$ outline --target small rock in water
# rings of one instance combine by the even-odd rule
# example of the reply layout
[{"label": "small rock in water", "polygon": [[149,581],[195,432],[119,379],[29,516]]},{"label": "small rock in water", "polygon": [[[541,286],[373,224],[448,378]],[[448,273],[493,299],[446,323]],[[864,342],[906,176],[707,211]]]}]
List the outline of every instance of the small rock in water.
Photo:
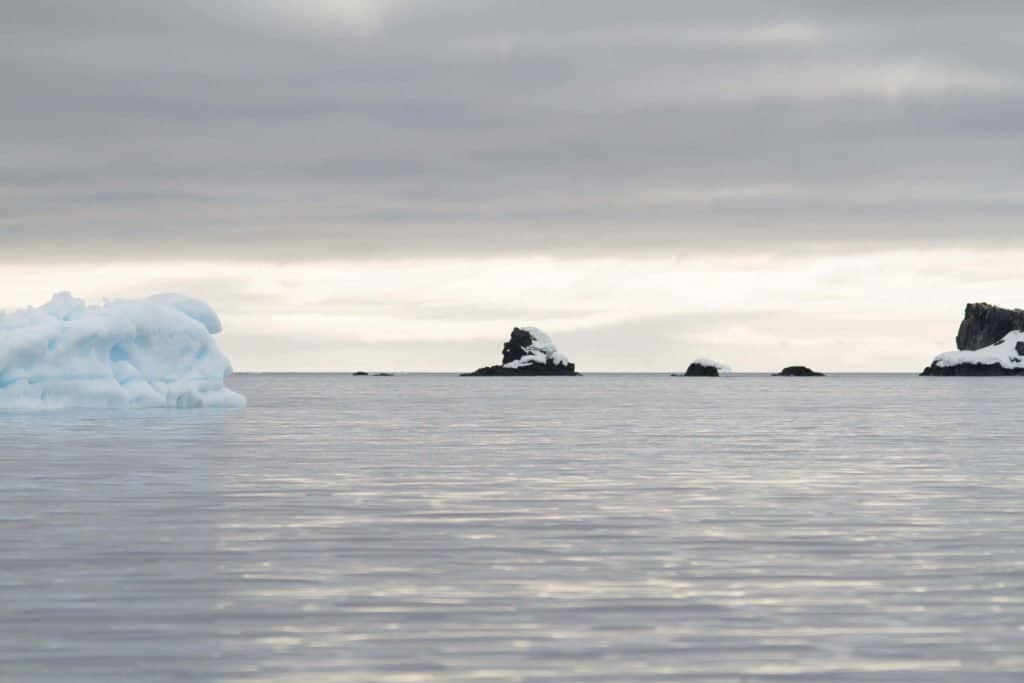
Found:
[{"label": "small rock in water", "polygon": [[823,376],[825,375],[822,373],[816,372],[805,366],[790,366],[785,368],[780,372],[775,374],[775,376],[796,376],[800,377]]},{"label": "small rock in water", "polygon": [[719,369],[714,366],[709,366],[694,362],[689,365],[684,375],[688,377],[719,377]]}]

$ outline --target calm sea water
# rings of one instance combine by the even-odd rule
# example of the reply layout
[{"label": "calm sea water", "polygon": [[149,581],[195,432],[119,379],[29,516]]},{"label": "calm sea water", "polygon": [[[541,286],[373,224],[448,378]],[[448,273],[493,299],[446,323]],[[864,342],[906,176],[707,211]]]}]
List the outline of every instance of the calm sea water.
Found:
[{"label": "calm sea water", "polygon": [[1024,380],[893,376],[673,378],[666,376],[595,375],[576,378],[355,377],[322,375],[241,375],[231,382],[251,400],[246,412],[59,413],[0,417],[0,681],[334,681],[367,683],[433,681],[1022,681],[1024,670]]}]

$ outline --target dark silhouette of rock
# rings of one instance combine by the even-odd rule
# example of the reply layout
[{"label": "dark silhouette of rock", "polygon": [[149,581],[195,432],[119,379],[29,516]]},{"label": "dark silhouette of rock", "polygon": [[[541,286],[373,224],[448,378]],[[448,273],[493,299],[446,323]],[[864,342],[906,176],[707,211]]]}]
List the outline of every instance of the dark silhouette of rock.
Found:
[{"label": "dark silhouette of rock", "polygon": [[370,373],[363,371],[357,371],[352,373],[354,377],[355,376],[365,376],[386,377],[390,377],[394,375],[392,373],[380,372]]},{"label": "dark silhouette of rock", "polygon": [[538,329],[530,327],[522,328],[517,327],[512,330],[509,340],[502,347],[502,365],[483,367],[471,373],[464,373],[463,376],[574,376],[580,374],[575,371],[575,365],[556,349],[548,336]]},{"label": "dark silhouette of rock", "polygon": [[922,372],[922,376],[993,376],[1024,375],[1024,367],[1013,369],[1008,369],[997,363],[984,364],[970,363],[963,363],[944,367],[934,363]]},{"label": "dark silhouette of rock", "polygon": [[973,303],[966,306],[964,319],[961,324],[956,339],[958,350],[976,350],[995,344],[1011,331],[1024,330],[1024,310],[1002,308],[985,303]]},{"label": "dark silhouette of rock", "polygon": [[368,372],[362,371],[357,371],[352,373],[354,377],[355,376],[368,376],[369,374]]},{"label": "dark silhouette of rock", "polygon": [[720,377],[718,367],[706,365],[696,362],[690,364],[684,374],[684,376],[691,377]]},{"label": "dark silhouette of rock", "polygon": [[502,365],[508,364],[519,360],[528,354],[527,349],[531,348],[534,342],[534,336],[527,330],[516,327],[511,331],[510,340],[503,345],[502,354]]},{"label": "dark silhouette of rock", "polygon": [[775,374],[774,376],[794,376],[801,377],[824,376],[823,373],[816,372],[805,366],[790,366],[785,368],[780,372]]},{"label": "dark silhouette of rock", "polygon": [[463,376],[574,376],[579,375],[571,362],[568,366],[560,365],[555,365],[549,362],[544,364],[533,364],[518,368],[508,368],[504,366],[490,366],[481,368],[471,373],[463,373]]}]

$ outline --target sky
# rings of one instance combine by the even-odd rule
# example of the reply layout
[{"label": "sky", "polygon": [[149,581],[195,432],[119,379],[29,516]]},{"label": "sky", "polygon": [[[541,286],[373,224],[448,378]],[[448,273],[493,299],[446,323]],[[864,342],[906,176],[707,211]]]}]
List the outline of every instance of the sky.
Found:
[{"label": "sky", "polygon": [[219,341],[238,370],[355,370],[464,371],[495,363],[513,325],[540,325],[582,371],[671,371],[703,356],[752,372],[801,363],[827,371],[920,371],[937,352],[951,349],[963,308],[971,300],[1024,308],[1024,248],[1020,241],[1024,187],[1024,2],[853,1],[513,0],[184,0],[160,4],[129,0],[0,0],[0,309],[39,305],[63,289],[92,301],[175,291],[207,299],[220,313],[226,328]]}]

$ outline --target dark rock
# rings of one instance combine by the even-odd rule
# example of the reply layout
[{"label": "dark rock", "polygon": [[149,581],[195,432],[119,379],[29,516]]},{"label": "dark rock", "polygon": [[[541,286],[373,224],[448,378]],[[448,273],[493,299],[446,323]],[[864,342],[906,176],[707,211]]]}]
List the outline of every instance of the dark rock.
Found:
[{"label": "dark rock", "polygon": [[368,376],[369,374],[368,372],[362,371],[357,371],[352,373],[354,377],[355,376]]},{"label": "dark rock", "polygon": [[1015,349],[1016,351],[1019,355],[1024,356],[1024,342],[1018,342],[1016,345]]},{"label": "dark rock", "polygon": [[[1024,310],[1002,308],[985,303],[973,303],[966,306],[964,319],[961,324],[956,339],[958,350],[976,350],[998,343],[1009,331],[1024,330]],[[1024,353],[1018,348],[1018,352]]]},{"label": "dark rock", "polygon": [[377,373],[373,373],[373,376],[378,377],[390,377],[395,376],[391,373],[381,372]]},{"label": "dark rock", "polygon": [[502,354],[502,365],[516,361],[528,354],[527,349],[532,346],[534,340],[532,335],[526,330],[516,327],[511,331],[510,340],[503,345]]},{"label": "dark rock", "polygon": [[1012,369],[1007,369],[998,363],[986,364],[963,363],[946,367],[941,367],[934,363],[922,372],[922,376],[993,376],[1024,375],[1024,367]]},{"label": "dark rock", "polygon": [[704,365],[696,362],[690,364],[683,376],[692,377],[720,377],[718,367]]},{"label": "dark rock", "polygon": [[545,364],[532,364],[519,368],[507,368],[503,366],[490,366],[481,368],[471,373],[463,373],[462,376],[575,376],[580,374],[575,371],[574,364],[562,365],[556,365],[550,361]]},{"label": "dark rock", "polygon": [[816,372],[805,366],[790,366],[783,369],[780,373],[777,373],[773,376],[796,376],[800,377],[823,376],[825,374]]},{"label": "dark rock", "polygon": [[512,363],[537,352],[535,345],[536,340],[529,330],[516,327],[512,330],[509,340],[503,345],[502,354],[502,364],[480,368],[471,373],[465,373],[461,376],[575,376],[579,374],[575,370],[574,363],[556,363],[549,355],[544,363],[534,361],[522,367],[506,367],[507,363]]}]

